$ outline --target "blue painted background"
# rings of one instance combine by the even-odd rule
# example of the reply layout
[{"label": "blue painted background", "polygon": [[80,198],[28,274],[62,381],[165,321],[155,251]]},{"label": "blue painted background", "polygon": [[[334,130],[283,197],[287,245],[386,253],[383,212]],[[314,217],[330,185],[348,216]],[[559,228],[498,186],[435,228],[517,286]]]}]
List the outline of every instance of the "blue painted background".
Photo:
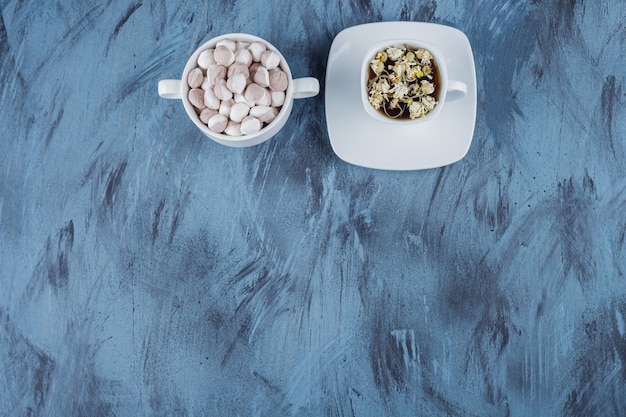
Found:
[{"label": "blue painted background", "polygon": [[[626,3],[573,0],[497,1],[409,0],[269,1],[72,1],[48,2],[3,0],[0,21],[0,416],[626,416],[626,28]],[[409,172],[374,171],[346,164],[333,154],[325,127],[323,83],[330,44],[339,31],[360,23],[394,20],[439,22],[465,31],[473,47],[479,88],[476,130],[469,154],[460,162],[443,168]],[[323,84],[319,97],[296,102],[289,124],[271,141],[249,149],[228,148],[205,139],[187,118],[181,104],[157,97],[158,79],[179,77],[187,58],[200,43],[216,35],[237,31],[263,36],[282,50],[296,76],[315,75]]]}]

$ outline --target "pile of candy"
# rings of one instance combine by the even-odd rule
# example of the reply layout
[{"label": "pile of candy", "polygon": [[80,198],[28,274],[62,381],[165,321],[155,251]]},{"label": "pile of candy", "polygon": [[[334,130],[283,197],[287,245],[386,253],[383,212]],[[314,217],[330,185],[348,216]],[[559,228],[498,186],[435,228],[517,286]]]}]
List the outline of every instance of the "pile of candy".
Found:
[{"label": "pile of candy", "polygon": [[197,60],[197,66],[188,73],[187,82],[190,88],[188,95],[189,102],[193,105],[201,121],[206,124],[211,131],[232,136],[250,135],[259,131],[274,120],[285,101],[285,95],[288,85],[288,76],[280,67],[280,56],[261,42],[248,43],[229,39],[221,39],[213,48],[202,51]]}]

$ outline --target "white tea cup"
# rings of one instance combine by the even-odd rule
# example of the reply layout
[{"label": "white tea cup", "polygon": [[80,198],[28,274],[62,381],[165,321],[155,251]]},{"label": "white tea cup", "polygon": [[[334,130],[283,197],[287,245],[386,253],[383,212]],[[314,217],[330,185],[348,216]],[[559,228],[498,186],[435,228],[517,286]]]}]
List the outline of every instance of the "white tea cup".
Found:
[{"label": "white tea cup", "polygon": [[[431,121],[441,112],[445,102],[463,98],[467,92],[467,85],[461,81],[448,79],[447,67],[444,54],[438,48],[418,40],[406,39],[392,39],[379,42],[374,45],[368,50],[363,59],[361,73],[361,95],[363,107],[369,115],[377,120],[388,123],[411,124],[417,124]],[[370,102],[368,83],[371,75],[370,62],[376,58],[378,52],[387,50],[392,47],[405,47],[407,51],[415,51],[421,49],[428,51],[432,56],[435,66],[435,72],[434,77],[437,81],[433,95],[436,101],[434,108],[421,117],[413,119],[406,116],[394,118],[389,116],[382,109],[376,109]],[[389,67],[384,70],[390,71]]]}]

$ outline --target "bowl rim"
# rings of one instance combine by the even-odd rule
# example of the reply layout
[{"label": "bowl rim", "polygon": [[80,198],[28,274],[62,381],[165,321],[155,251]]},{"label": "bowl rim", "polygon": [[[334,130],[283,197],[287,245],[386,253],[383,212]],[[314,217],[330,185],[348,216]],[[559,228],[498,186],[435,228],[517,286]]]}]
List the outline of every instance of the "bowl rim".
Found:
[{"label": "bowl rim", "polygon": [[[242,144],[253,141],[257,141],[261,138],[261,142],[270,138],[285,124],[290,112],[293,100],[293,79],[291,71],[286,59],[277,47],[265,39],[255,35],[241,32],[233,32],[224,34],[208,39],[195,49],[187,61],[182,73],[181,84],[181,98],[185,109],[189,117],[192,121],[206,136],[219,142],[228,142],[234,144],[238,143]],[[262,42],[266,47],[279,55],[280,59],[279,67],[287,74],[288,80],[288,87],[285,93],[285,101],[281,107],[275,119],[260,130],[253,134],[237,136],[232,136],[222,133],[215,132],[209,129],[207,125],[200,120],[194,106],[188,101],[188,93],[190,89],[187,83],[187,77],[190,71],[197,67],[197,60],[200,54],[205,50],[213,48],[219,41],[224,39],[230,39],[236,41],[251,42]],[[264,138],[265,134],[269,137]]]}]

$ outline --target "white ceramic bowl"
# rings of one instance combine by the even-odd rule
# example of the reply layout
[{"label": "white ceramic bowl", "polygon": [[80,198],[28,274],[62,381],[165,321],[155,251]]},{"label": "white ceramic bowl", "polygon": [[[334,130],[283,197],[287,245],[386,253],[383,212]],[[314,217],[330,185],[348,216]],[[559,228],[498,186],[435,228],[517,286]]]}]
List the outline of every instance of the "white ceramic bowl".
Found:
[{"label": "white ceramic bowl", "polygon": [[[290,68],[286,60],[279,50],[266,40],[253,35],[242,33],[231,33],[216,37],[204,43],[191,55],[185,66],[180,80],[172,79],[159,80],[158,89],[159,95],[164,98],[173,99],[182,99],[183,105],[189,117],[201,132],[211,139],[223,145],[234,147],[244,147],[253,146],[266,141],[272,137],[284,126],[288,119],[292,109],[294,99],[312,97],[319,93],[319,82],[316,78],[308,77],[293,79]],[[268,49],[277,53],[280,57],[280,68],[288,75],[288,87],[286,91],[284,103],[275,119],[256,133],[242,136],[230,136],[226,134],[213,132],[199,118],[194,107],[188,100],[189,87],[187,82],[187,78],[190,71],[197,67],[197,61],[201,52],[215,47],[218,42],[224,39],[228,39],[250,43],[255,42],[262,42]]]}]

